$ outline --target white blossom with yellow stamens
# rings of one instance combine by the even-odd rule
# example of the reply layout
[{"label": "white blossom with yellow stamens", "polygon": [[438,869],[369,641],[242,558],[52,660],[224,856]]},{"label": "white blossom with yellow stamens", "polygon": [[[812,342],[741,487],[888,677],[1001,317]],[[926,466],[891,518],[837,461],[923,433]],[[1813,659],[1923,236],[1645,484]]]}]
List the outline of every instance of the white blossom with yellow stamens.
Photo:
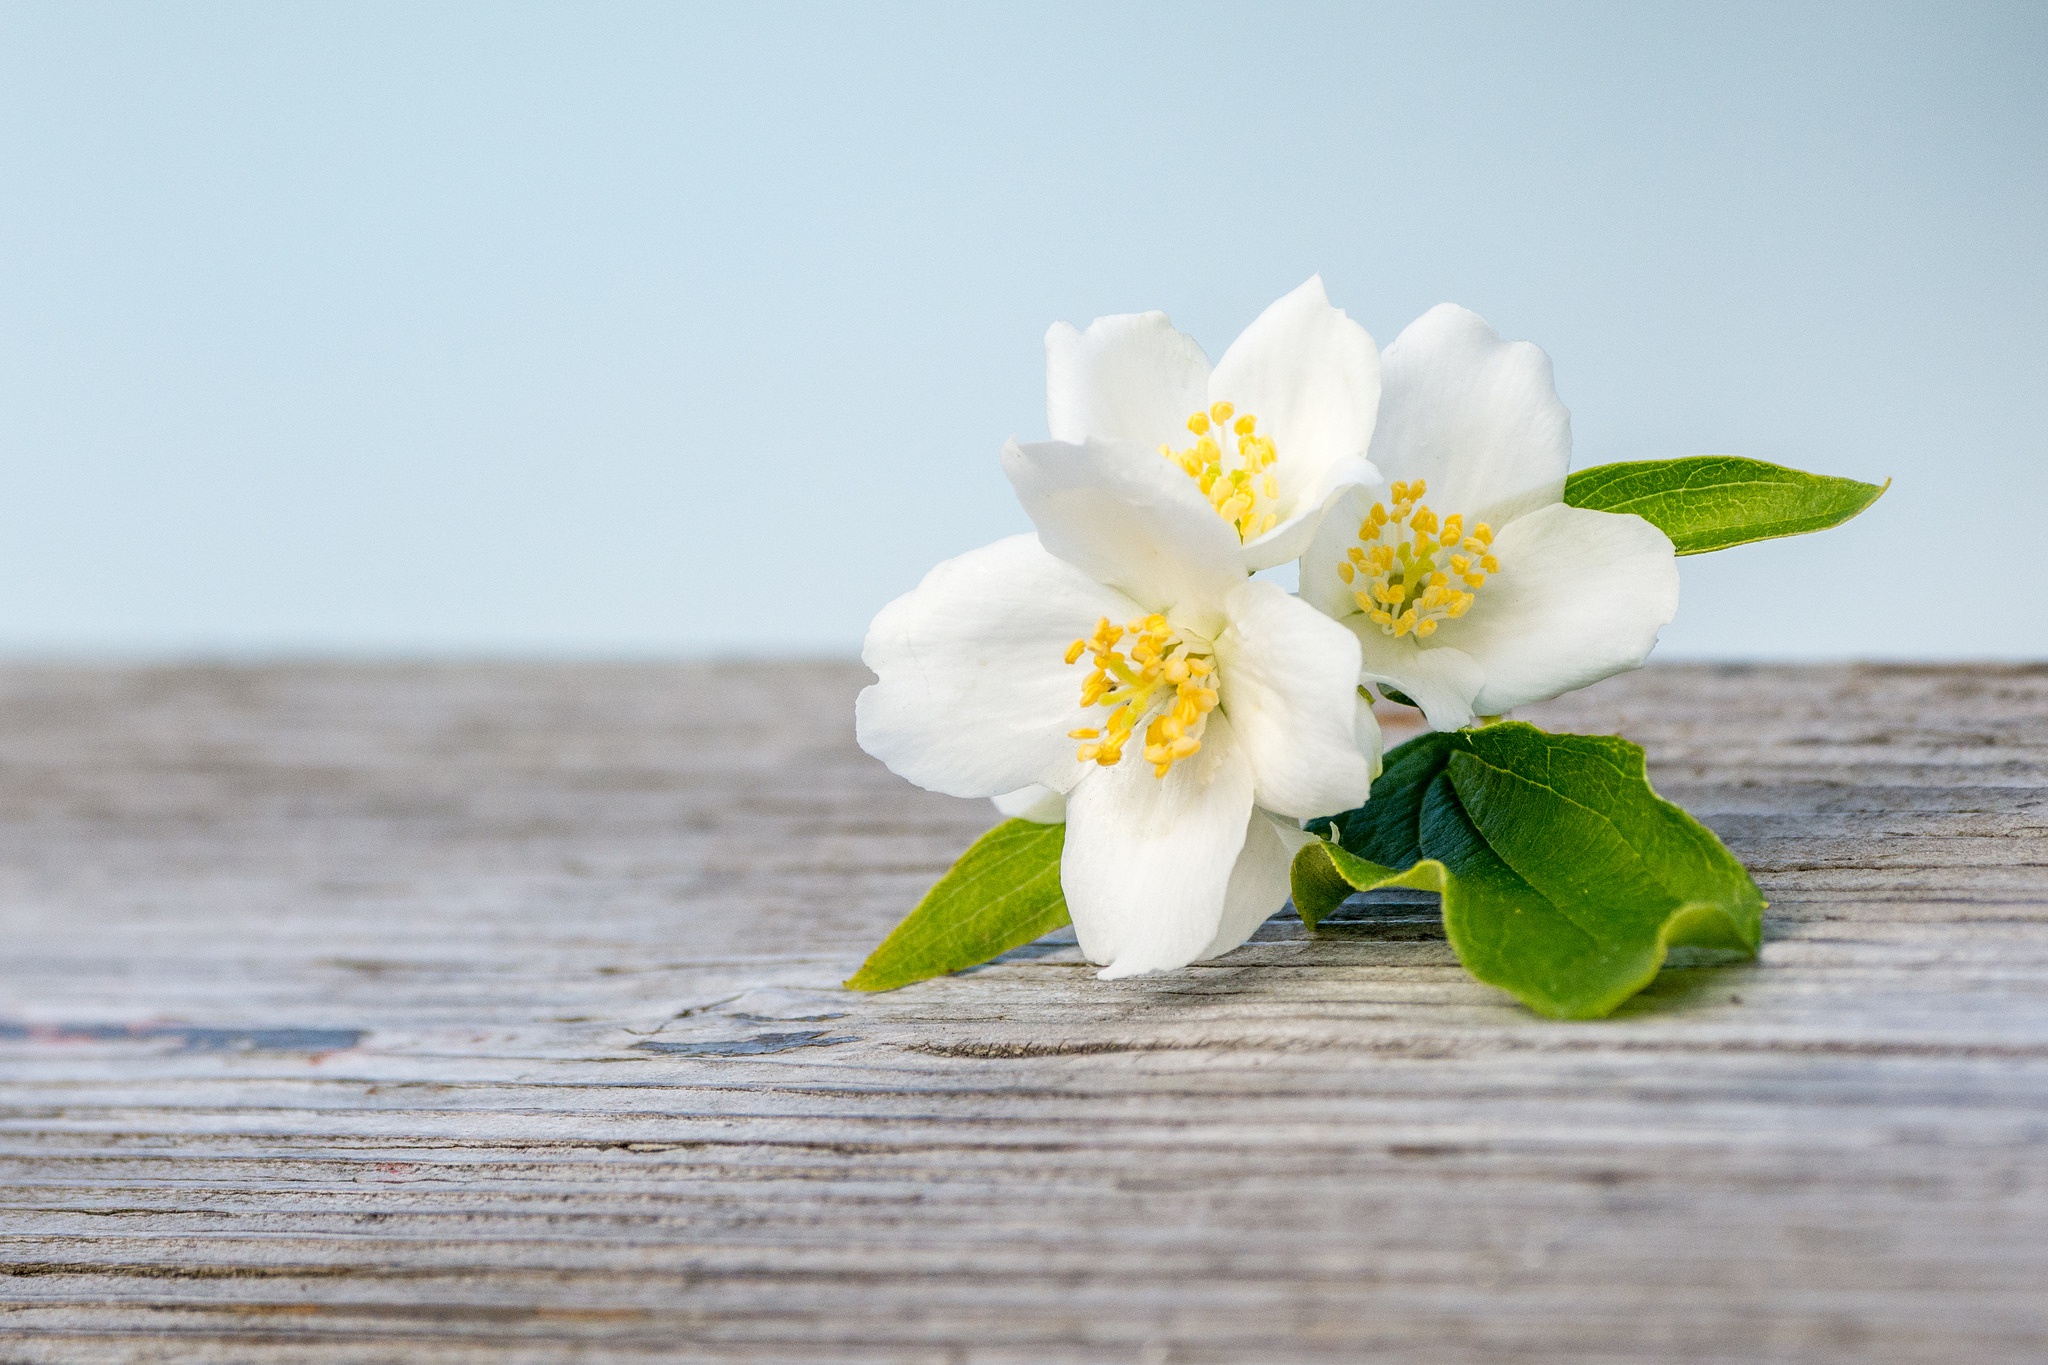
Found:
[{"label": "white blossom with yellow stamens", "polygon": [[1445,303],[1411,324],[1383,353],[1383,391],[1371,458],[1393,483],[1348,491],[1324,520],[1301,564],[1301,596],[1354,631],[1361,644],[1364,678],[1414,700],[1437,730],[1454,729],[1642,665],[1677,609],[1678,579],[1673,546],[1664,533],[1640,517],[1569,507],[1561,499],[1570,458],[1569,415],[1555,394],[1548,357],[1529,342],[1505,343],[1478,315]]},{"label": "white blossom with yellow stamens", "polygon": [[1299,557],[1331,501],[1344,488],[1378,479],[1366,458],[1379,398],[1379,359],[1371,335],[1329,301],[1317,276],[1271,305],[1241,334],[1213,367],[1199,346],[1159,312],[1102,317],[1085,329],[1057,323],[1046,335],[1049,428],[1054,440],[1124,442],[1124,459],[1164,459],[1187,475],[1240,540],[1245,568],[1258,571]]},{"label": "white blossom with yellow stamens", "polygon": [[1060,878],[1082,951],[1111,978],[1177,967],[1233,949],[1284,903],[1301,819],[1353,808],[1365,799],[1378,756],[1378,730],[1357,692],[1360,658],[1356,637],[1273,583],[1246,577],[1237,533],[1191,479],[1158,457],[1134,464],[1108,442],[1010,444],[1003,464],[1037,529],[945,562],[875,618],[862,655],[879,680],[860,695],[856,713],[860,745],[913,783],[959,797],[996,797],[1008,814],[1068,822]]}]

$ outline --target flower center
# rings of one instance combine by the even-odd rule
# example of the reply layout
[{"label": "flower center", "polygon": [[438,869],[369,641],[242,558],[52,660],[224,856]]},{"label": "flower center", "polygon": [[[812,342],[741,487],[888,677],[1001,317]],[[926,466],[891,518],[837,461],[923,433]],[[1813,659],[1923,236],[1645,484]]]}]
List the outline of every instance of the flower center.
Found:
[{"label": "flower center", "polygon": [[1236,530],[1242,543],[1253,539],[1276,524],[1278,515],[1261,507],[1262,500],[1268,504],[1279,497],[1276,479],[1268,470],[1278,456],[1272,438],[1256,434],[1256,418],[1251,414],[1236,415],[1232,403],[1218,402],[1188,417],[1186,426],[1198,439],[1188,449],[1176,450],[1169,444],[1161,444],[1160,452],[1194,478],[1217,511]]},{"label": "flower center", "polygon": [[1073,641],[1065,655],[1070,666],[1088,654],[1094,667],[1082,683],[1081,706],[1109,708],[1109,714],[1101,726],[1072,729],[1068,737],[1082,741],[1076,758],[1106,767],[1117,765],[1137,725],[1164,701],[1144,732],[1143,755],[1154,767],[1155,777],[1164,778],[1174,763],[1198,753],[1208,713],[1218,705],[1213,658],[1179,636],[1161,615],[1152,614],[1119,626],[1101,617],[1092,636]]},{"label": "flower center", "polygon": [[1490,549],[1494,533],[1486,523],[1479,523],[1466,535],[1460,514],[1439,519],[1420,499],[1426,494],[1426,480],[1392,484],[1393,510],[1376,501],[1359,528],[1358,541],[1336,568],[1342,581],[1353,587],[1356,604],[1387,636],[1428,638],[1443,620],[1460,618],[1471,608],[1488,575],[1499,571],[1499,563]]}]

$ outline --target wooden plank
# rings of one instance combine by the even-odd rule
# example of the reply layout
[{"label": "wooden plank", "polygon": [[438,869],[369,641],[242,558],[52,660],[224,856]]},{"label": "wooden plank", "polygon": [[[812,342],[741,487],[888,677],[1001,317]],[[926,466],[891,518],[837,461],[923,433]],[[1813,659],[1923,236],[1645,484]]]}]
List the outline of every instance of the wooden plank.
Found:
[{"label": "wooden plank", "polygon": [[1623,732],[1648,746],[1658,788],[1702,815],[1752,867],[1772,902],[1759,965],[1674,969],[1611,1022],[1548,1023],[1461,974],[1427,913],[1413,908],[1311,943],[1288,916],[1222,961],[1151,979],[1103,984],[1057,942],[961,977],[867,998],[834,987],[991,814],[907,788],[852,746],[850,664],[494,665],[0,669],[0,1358],[10,1361],[1645,1361],[2027,1361],[2048,1352],[2048,667],[1658,667],[1528,713],[1552,727]]}]

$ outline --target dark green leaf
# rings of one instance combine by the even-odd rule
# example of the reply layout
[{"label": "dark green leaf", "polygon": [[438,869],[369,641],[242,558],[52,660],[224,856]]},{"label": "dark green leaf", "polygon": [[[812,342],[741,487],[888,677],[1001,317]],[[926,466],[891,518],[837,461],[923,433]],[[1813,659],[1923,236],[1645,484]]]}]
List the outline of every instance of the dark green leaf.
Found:
[{"label": "dark green leaf", "polygon": [[1846,522],[1874,502],[1887,487],[1836,477],[1816,475],[1756,460],[1727,456],[1702,456],[1679,459],[1625,462],[1596,466],[1570,474],[1562,499],[1569,505],[1603,511],[1639,515],[1667,533],[1679,555],[1696,554],[1750,542],[1823,530]]},{"label": "dark green leaf", "polygon": [[1295,904],[1312,930],[1352,892],[1399,885],[1442,892],[1447,937],[1469,971],[1551,1017],[1579,1018],[1604,1016],[1655,978],[1671,946],[1686,945],[1754,953],[1760,942],[1763,900],[1748,875],[1708,829],[1650,790],[1640,748],[1614,737],[1548,734],[1527,724],[1509,723],[1450,734],[1428,734],[1393,751],[1366,807],[1311,825],[1336,841],[1311,844],[1297,856],[1293,872]]},{"label": "dark green leaf", "polygon": [[1419,823],[1424,795],[1430,781],[1443,770],[1461,738],[1457,734],[1428,732],[1389,751],[1381,775],[1373,782],[1368,804],[1345,814],[1309,821],[1308,830],[1325,836],[1332,825],[1338,827],[1340,847],[1360,858],[1391,868],[1405,868],[1424,856],[1419,845]]},{"label": "dark green leaf", "polygon": [[1061,888],[1060,865],[1065,826],[1011,819],[984,834],[923,897],[914,909],[873,952],[845,986],[866,991],[888,990],[977,965],[1070,923]]}]

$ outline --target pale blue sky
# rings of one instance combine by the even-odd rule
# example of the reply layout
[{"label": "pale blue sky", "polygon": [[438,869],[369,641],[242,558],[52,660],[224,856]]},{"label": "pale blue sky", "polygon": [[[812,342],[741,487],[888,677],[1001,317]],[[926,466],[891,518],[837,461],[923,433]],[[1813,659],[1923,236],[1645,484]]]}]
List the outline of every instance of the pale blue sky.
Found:
[{"label": "pale blue sky", "polygon": [[2041,519],[2048,502],[2048,9],[2038,5],[1117,5],[0,5],[0,649],[10,653],[853,651],[871,613],[938,559],[1025,527],[996,465],[1005,437],[1043,435],[1041,336],[1051,321],[1162,307],[1217,354],[1262,305],[1314,272],[1383,345],[1427,306],[1449,298],[1551,352],[1581,463],[1718,451],[1896,483],[1864,520],[1833,534],[1689,559],[1670,656],[2048,656]]}]

